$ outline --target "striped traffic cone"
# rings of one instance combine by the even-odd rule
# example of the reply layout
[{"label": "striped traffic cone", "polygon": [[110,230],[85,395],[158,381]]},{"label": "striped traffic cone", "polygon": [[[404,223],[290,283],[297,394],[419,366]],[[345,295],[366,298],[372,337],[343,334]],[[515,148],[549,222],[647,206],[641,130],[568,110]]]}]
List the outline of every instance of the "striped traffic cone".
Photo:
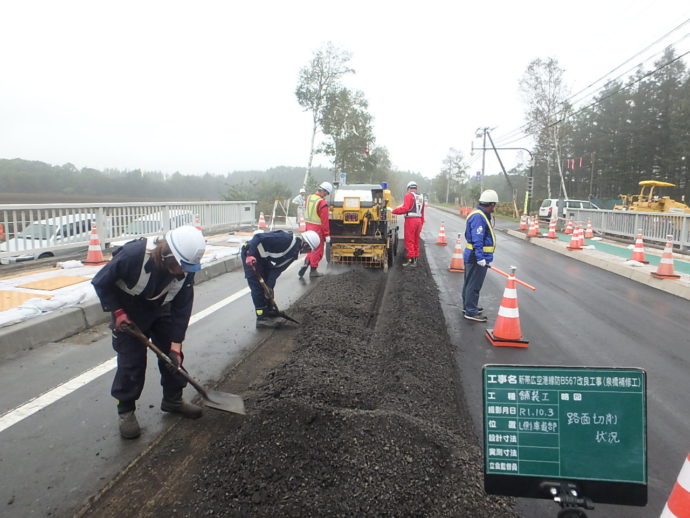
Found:
[{"label": "striped traffic cone", "polygon": [[590,239],[594,236],[591,221],[591,219],[588,219],[587,224],[586,230],[585,231],[584,238],[589,239]]},{"label": "striped traffic cone", "polygon": [[92,226],[89,245],[86,260],[82,261],[82,264],[94,266],[106,264],[108,261],[105,260],[102,252],[99,238],[96,230],[96,226],[94,223]]},{"label": "striped traffic cone", "polygon": [[584,230],[581,226],[577,226],[577,230],[579,233],[579,238],[580,246],[584,248],[585,244]]},{"label": "striped traffic cone", "polygon": [[529,225],[528,237],[537,237],[539,234],[539,226],[538,219],[537,217],[533,217]]},{"label": "striped traffic cone", "polygon": [[567,224],[565,229],[564,234],[569,235],[573,233],[573,222],[572,218],[570,218],[567,220]]},{"label": "striped traffic cone", "polygon": [[508,346],[526,348],[530,342],[522,339],[519,316],[517,294],[515,278],[515,267],[511,267],[511,272],[508,277],[501,304],[499,308],[498,315],[493,329],[487,329],[486,334],[487,339],[495,346]]},{"label": "striped traffic cone", "polygon": [[524,214],[521,216],[519,229],[520,230],[522,231],[527,230],[527,221],[529,216],[525,214]]},{"label": "striped traffic cone", "polygon": [[260,212],[260,214],[258,222],[258,228],[263,229],[267,228],[266,222],[265,220],[264,213],[262,212]]},{"label": "striped traffic cone", "polygon": [[657,271],[649,273],[654,277],[661,279],[679,279],[681,276],[674,274],[674,268],[672,248],[673,244],[672,242],[673,236],[671,235],[667,235],[667,240]]},{"label": "striped traffic cone", "polygon": [[582,247],[580,243],[579,229],[576,227],[574,231],[573,233],[572,231],[570,243],[567,247],[567,249],[572,250],[582,250]]},{"label": "striped traffic cone", "polygon": [[306,222],[305,222],[303,214],[300,214],[299,221],[299,226],[300,232],[305,232],[306,230]]},{"label": "striped traffic cone", "polygon": [[643,238],[642,233],[642,229],[638,229],[638,233],[636,237],[635,243],[632,255],[630,259],[644,264],[649,264],[649,262],[645,260]]},{"label": "striped traffic cone", "polygon": [[447,246],[444,223],[442,221],[440,228],[438,236],[438,240],[436,243],[437,245],[446,246]]},{"label": "striped traffic cone", "polygon": [[458,235],[453,253],[451,259],[449,270],[450,272],[459,273],[464,272],[465,268],[464,269],[463,251],[461,238],[461,234]]},{"label": "striped traffic cone", "polygon": [[690,518],[690,454],[688,454],[662,512],[659,518]]},{"label": "striped traffic cone", "polygon": [[550,219],[549,227],[547,237],[549,239],[557,239],[556,230],[557,219],[554,217]]},{"label": "striped traffic cone", "polygon": [[200,217],[197,213],[197,215],[195,215],[194,226],[197,230],[202,231],[202,227]]}]

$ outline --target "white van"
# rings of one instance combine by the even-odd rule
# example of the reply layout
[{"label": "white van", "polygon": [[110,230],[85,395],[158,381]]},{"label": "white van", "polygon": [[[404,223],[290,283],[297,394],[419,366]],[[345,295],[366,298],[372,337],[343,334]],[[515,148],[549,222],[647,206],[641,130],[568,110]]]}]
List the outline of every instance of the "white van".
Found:
[{"label": "white van", "polygon": [[92,224],[96,224],[96,214],[79,213],[77,214],[68,214],[58,217],[49,218],[34,222],[25,227],[13,237],[0,244],[0,263],[5,264],[29,260],[46,258],[61,254],[67,254],[80,249],[86,250],[88,246]]},{"label": "white van", "polygon": [[568,217],[569,210],[576,209],[599,209],[599,207],[587,200],[576,200],[570,199],[566,200],[562,199],[544,199],[539,209],[539,219],[549,221],[554,215],[563,218]]}]

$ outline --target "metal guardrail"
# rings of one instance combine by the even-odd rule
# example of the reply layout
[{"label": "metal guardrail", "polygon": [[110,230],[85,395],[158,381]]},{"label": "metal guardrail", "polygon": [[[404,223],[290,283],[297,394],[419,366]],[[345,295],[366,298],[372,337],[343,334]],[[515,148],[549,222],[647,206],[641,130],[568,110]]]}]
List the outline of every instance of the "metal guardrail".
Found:
[{"label": "metal guardrail", "polygon": [[645,242],[651,242],[664,245],[669,235],[673,236],[673,243],[680,251],[687,251],[690,246],[690,215],[665,213],[580,209],[569,209],[569,215],[576,221],[586,224],[589,219],[592,223],[592,227],[596,232],[606,235],[635,239],[637,232],[641,229]]},{"label": "metal guardrail", "polygon": [[107,246],[112,242],[140,236],[154,236],[185,224],[199,224],[205,232],[222,231],[256,223],[255,213],[256,201],[236,201],[220,202],[210,201],[206,202],[171,202],[87,204],[73,203],[34,205],[26,204],[10,204],[0,205],[0,262],[5,263],[54,255],[55,252],[88,246],[92,224],[96,225],[101,245]]}]

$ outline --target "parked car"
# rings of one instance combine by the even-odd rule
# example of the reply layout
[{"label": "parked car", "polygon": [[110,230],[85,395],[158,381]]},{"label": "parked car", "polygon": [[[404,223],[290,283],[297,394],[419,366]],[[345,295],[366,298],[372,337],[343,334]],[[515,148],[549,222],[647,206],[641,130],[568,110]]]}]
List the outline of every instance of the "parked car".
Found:
[{"label": "parked car", "polygon": [[587,200],[576,200],[570,199],[566,200],[562,199],[544,199],[539,209],[539,218],[548,221],[555,215],[561,218],[567,218],[570,210],[577,209],[599,209],[599,207]]},{"label": "parked car", "polygon": [[161,211],[142,216],[131,221],[127,226],[123,234],[128,239],[121,239],[112,243],[112,247],[116,248],[135,238],[143,236],[148,236],[151,245],[156,238],[167,230],[171,230],[180,226],[188,224],[194,224],[195,220],[195,214],[187,210],[172,209],[168,211],[169,221],[167,226],[164,225],[164,213]]},{"label": "parked car", "polygon": [[0,244],[0,263],[5,264],[22,261],[52,257],[58,255],[69,254],[81,249],[86,250],[89,242],[91,227],[96,221],[96,215],[88,213],[79,213],[44,219],[33,222],[18,232],[11,238]]}]

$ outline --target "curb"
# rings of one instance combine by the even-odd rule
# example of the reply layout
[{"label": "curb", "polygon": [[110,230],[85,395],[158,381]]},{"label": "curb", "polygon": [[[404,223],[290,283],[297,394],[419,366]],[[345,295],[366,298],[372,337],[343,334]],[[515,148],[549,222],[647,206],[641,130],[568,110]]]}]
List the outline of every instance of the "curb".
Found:
[{"label": "curb", "polygon": [[[110,313],[104,312],[101,307],[100,302],[96,299],[89,302],[40,316],[0,329],[0,358],[4,358],[24,350],[30,350],[49,343],[59,341],[97,325],[110,321]],[[237,269],[240,265],[239,256],[233,256],[203,266],[201,270],[195,276],[195,285],[199,284]]]},{"label": "curb", "polygon": [[622,276],[631,280],[685,299],[690,300],[690,286],[678,283],[671,280],[663,280],[652,277],[649,272],[601,258],[588,255],[586,249],[574,256],[564,248],[549,240],[537,238],[527,238],[525,234],[521,232],[513,230],[508,230],[504,232],[516,238],[530,241],[534,245],[551,250],[562,255],[566,255],[571,258],[605,270],[618,275]]}]

